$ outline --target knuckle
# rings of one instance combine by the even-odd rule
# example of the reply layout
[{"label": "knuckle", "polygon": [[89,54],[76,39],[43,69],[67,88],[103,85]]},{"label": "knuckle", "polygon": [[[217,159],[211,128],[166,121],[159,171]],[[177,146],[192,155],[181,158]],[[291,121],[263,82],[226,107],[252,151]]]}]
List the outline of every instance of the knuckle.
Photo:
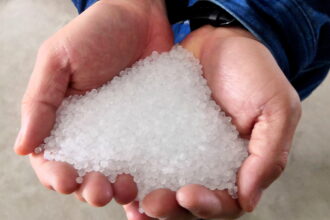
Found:
[{"label": "knuckle", "polygon": [[276,163],[276,164],[278,167],[280,171],[281,174],[285,169],[288,161],[289,153],[290,152],[285,151],[283,152],[279,155],[277,162]]},{"label": "knuckle", "polygon": [[51,39],[48,39],[44,41],[41,45],[38,50],[38,54],[47,54],[51,49],[53,43]]},{"label": "knuckle", "polygon": [[[56,40],[53,38],[51,38],[43,42],[38,51],[38,55],[37,59],[44,62],[44,65],[49,68],[56,70],[63,71],[67,71],[70,66],[70,62],[69,53],[67,47],[66,47],[64,42],[60,40]],[[47,71],[44,72],[47,73]]]},{"label": "knuckle", "polygon": [[291,91],[288,92],[285,99],[284,98],[283,106],[284,104],[283,109],[287,110],[285,111],[284,111],[287,118],[293,119],[294,122],[296,122],[300,119],[302,112],[301,102],[298,93],[292,88],[291,87]]},{"label": "knuckle", "polygon": [[300,100],[293,106],[293,112],[296,117],[297,121],[301,118],[302,112],[302,108]]},{"label": "knuckle", "polygon": [[280,155],[278,164],[282,169],[283,170],[284,170],[288,161],[289,157],[289,152],[285,151]]},{"label": "knuckle", "polygon": [[291,115],[296,116],[298,120],[300,118],[302,111],[301,102],[299,97],[296,91],[292,92],[295,94],[292,94],[288,105],[290,110]]},{"label": "knuckle", "polygon": [[[25,93],[21,101],[21,105],[22,113],[24,113],[29,110],[33,107],[32,98],[29,93]],[[24,114],[23,115],[24,117]]]}]

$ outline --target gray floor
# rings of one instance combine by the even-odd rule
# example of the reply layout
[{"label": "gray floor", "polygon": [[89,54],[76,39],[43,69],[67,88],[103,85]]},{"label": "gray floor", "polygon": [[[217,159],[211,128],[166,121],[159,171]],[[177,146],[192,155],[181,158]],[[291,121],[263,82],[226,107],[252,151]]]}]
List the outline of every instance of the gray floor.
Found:
[{"label": "gray floor", "polygon": [[[0,0],[0,137],[0,220],[29,220],[44,219],[48,220],[63,219],[77,220],[98,219],[124,220],[125,216],[121,208],[113,203],[103,208],[93,208],[76,200],[71,196],[59,195],[42,187],[38,182],[26,158],[16,156],[12,151],[12,147],[19,124],[19,116],[20,100],[33,66],[37,49],[43,40],[74,17],[76,13],[69,0]],[[330,133],[330,79],[328,78],[316,92],[303,103],[304,114],[297,132],[289,164],[284,174],[265,194],[260,205],[254,213],[243,217],[244,220],[273,220],[277,219],[288,220],[308,220],[312,219],[323,220],[330,219]]]}]

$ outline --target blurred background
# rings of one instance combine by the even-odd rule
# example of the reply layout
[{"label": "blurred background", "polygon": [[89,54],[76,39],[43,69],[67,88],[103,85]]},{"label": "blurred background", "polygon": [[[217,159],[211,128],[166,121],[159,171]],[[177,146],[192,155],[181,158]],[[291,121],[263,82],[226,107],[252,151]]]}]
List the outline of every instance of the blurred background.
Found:
[{"label": "blurred background", "polygon": [[[121,207],[112,202],[104,208],[94,208],[78,201],[71,195],[60,195],[41,186],[28,162],[28,158],[16,156],[12,149],[19,127],[20,119],[20,101],[32,70],[39,45],[53,33],[77,15],[76,11],[70,0],[0,0],[0,154],[0,220],[35,220],[39,219],[52,220],[58,219],[71,220],[124,220],[126,217]],[[303,116],[296,134],[288,165],[283,175],[265,193],[256,211],[241,218],[243,220],[308,220],[312,219],[321,220],[330,220],[330,81],[329,76],[325,81],[303,104]]]}]

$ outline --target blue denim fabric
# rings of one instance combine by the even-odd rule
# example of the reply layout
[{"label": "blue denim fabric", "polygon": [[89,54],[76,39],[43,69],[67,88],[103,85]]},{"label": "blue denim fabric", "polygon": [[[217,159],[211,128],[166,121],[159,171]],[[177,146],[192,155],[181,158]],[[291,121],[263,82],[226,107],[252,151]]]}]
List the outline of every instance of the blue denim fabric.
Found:
[{"label": "blue denim fabric", "polygon": [[[270,50],[279,65],[289,81],[298,92],[302,100],[306,97],[325,79],[330,67],[330,1],[326,0],[278,0],[274,1],[266,0],[210,0],[224,9],[231,14]],[[190,28],[188,22],[172,25],[176,43],[184,39],[186,35],[190,33]],[[72,0],[80,13],[98,0]],[[189,0],[189,5],[194,4],[197,0]]]}]

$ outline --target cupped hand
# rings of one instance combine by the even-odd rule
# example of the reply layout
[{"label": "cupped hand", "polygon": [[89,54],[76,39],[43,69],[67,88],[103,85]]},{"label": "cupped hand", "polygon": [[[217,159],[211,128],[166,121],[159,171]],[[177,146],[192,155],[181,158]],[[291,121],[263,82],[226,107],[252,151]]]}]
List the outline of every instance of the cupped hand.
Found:
[{"label": "cupped hand", "polygon": [[84,182],[80,185],[76,183],[77,173],[73,167],[66,163],[45,160],[42,154],[33,154],[34,150],[49,135],[55,121],[56,110],[66,96],[74,94],[82,94],[91,89],[97,88],[112,78],[123,69],[129,66],[139,59],[148,55],[153,51],[165,51],[170,49],[173,44],[171,29],[167,20],[164,2],[160,0],[133,1],[125,0],[101,0],[72,21],[44,43],[39,50],[34,70],[22,102],[22,117],[21,128],[14,147],[16,153],[22,155],[30,155],[30,161],[39,179],[43,185],[58,192],[67,194],[75,192],[78,199],[85,201],[95,206],[102,206],[106,204],[114,197],[118,203],[125,204],[130,202],[135,198],[137,191],[136,186],[129,175],[120,175],[114,184],[110,184],[105,176],[99,173],[90,173],[84,178]]},{"label": "cupped hand", "polygon": [[[249,156],[242,165],[238,173],[238,200],[233,199],[226,191],[215,190],[213,191],[199,185],[190,185],[184,186],[176,192],[165,189],[159,189],[147,195],[141,203],[148,216],[171,220],[183,220],[199,218],[211,219],[218,218],[235,218],[246,212],[250,212],[254,210],[262,193],[284,170],[293,136],[301,114],[300,100],[296,92],[286,78],[268,49],[254,38],[248,31],[240,28],[215,28],[208,26],[204,26],[189,35],[182,43],[184,47],[193,52],[196,57],[200,59],[208,84],[212,91],[212,95],[215,100],[227,114],[231,116],[241,136],[250,140],[248,146]],[[131,220],[140,219],[139,214],[135,212],[134,203],[126,208],[127,212],[133,213]]]}]

